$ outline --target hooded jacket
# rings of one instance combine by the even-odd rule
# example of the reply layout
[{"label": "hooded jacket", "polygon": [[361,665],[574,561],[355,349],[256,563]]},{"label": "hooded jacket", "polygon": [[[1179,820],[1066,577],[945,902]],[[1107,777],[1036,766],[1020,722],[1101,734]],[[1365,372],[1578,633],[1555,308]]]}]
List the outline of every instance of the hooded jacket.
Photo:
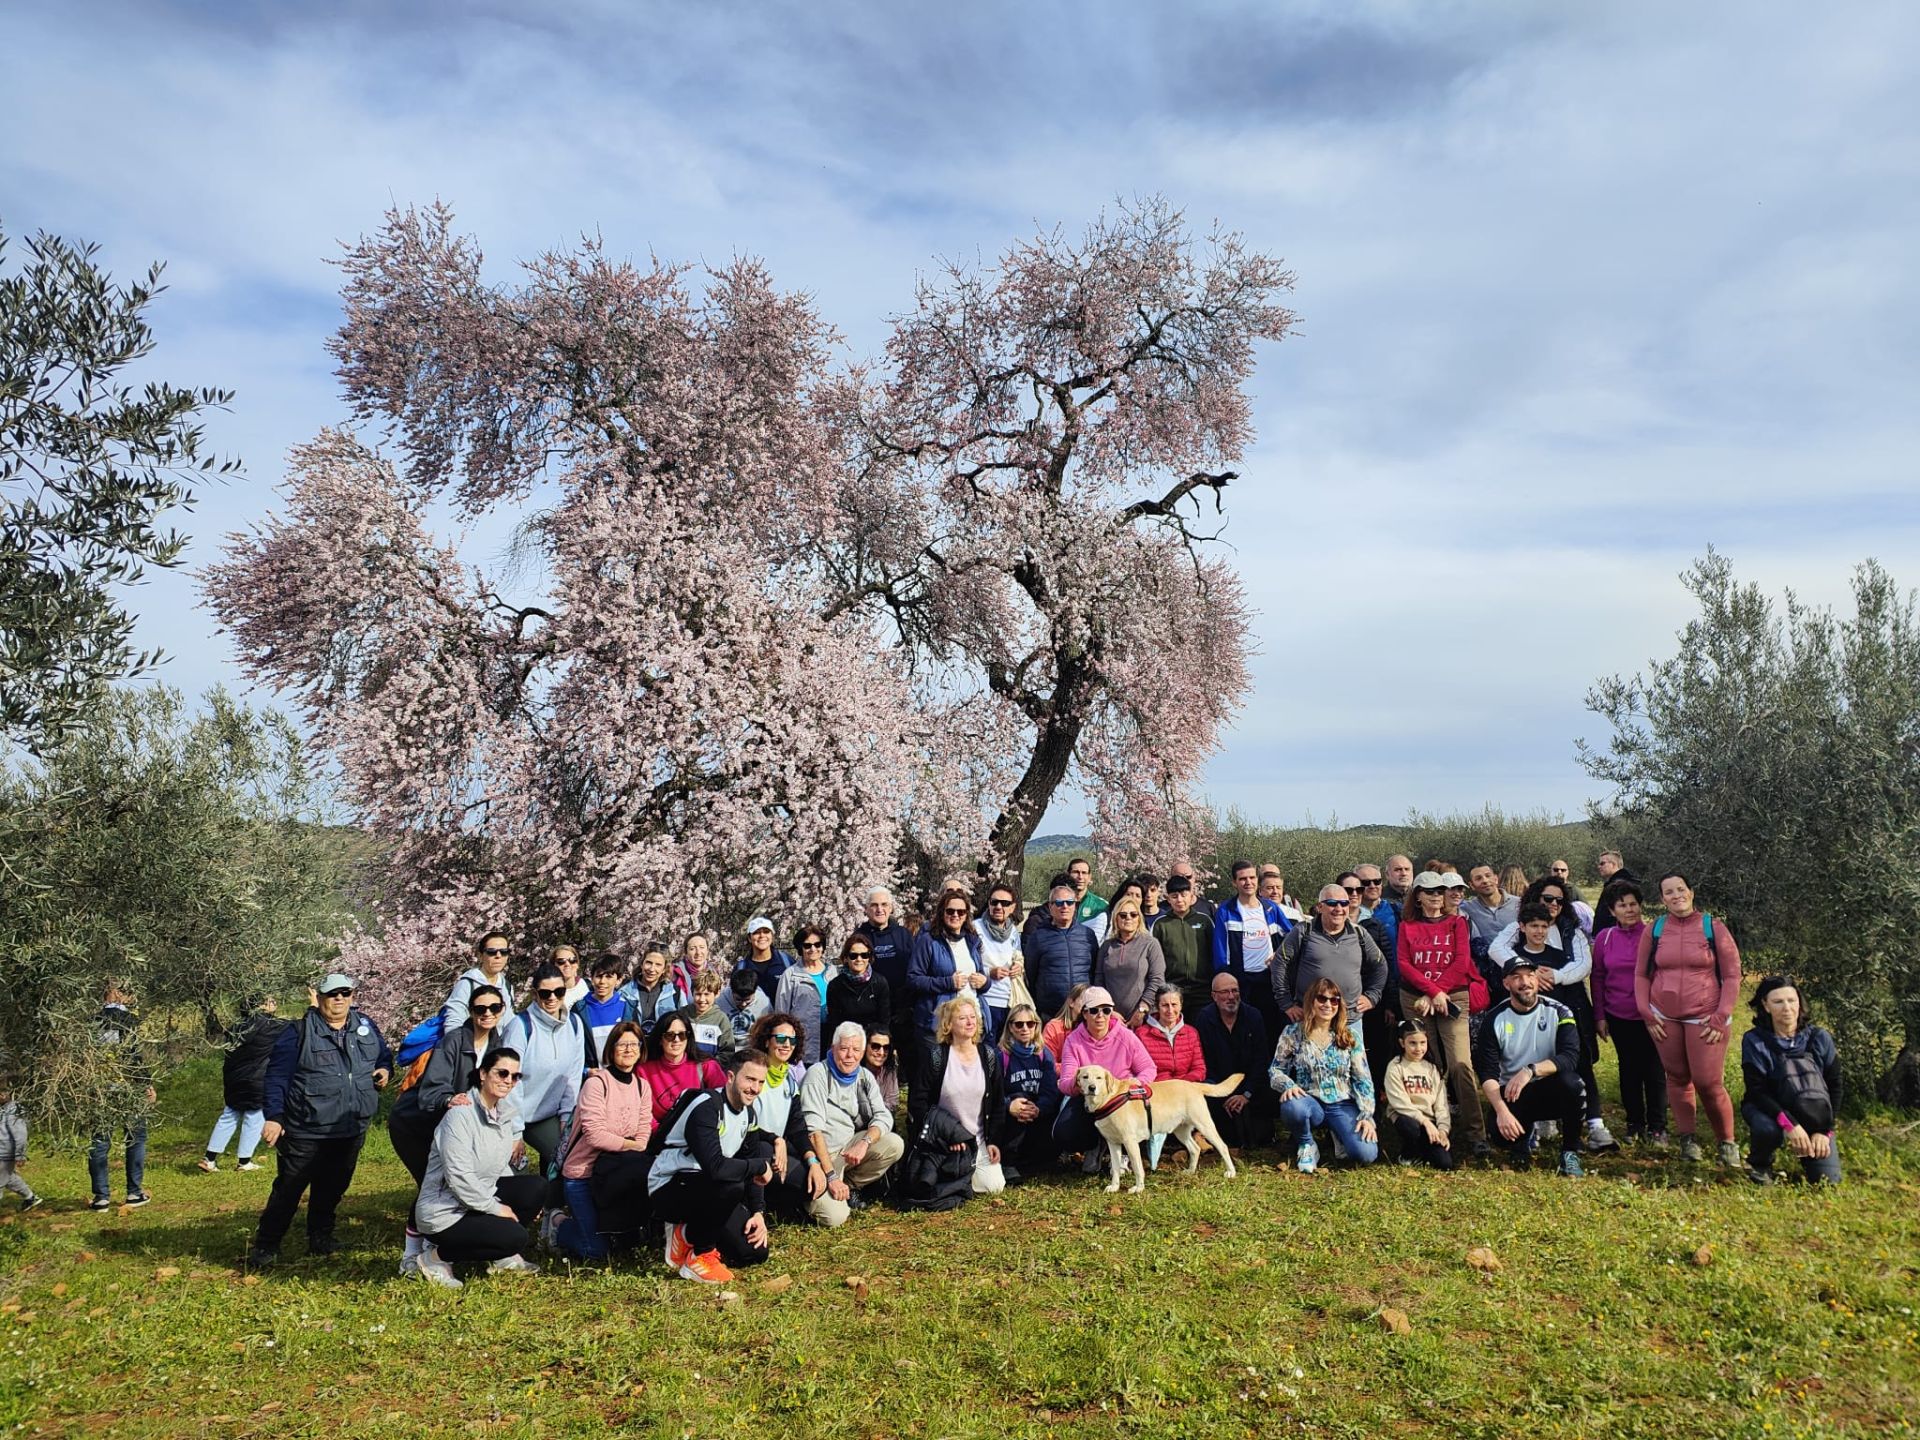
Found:
[{"label": "hooded jacket", "polygon": [[843,970],[828,984],[825,1035],[830,1038],[840,1024],[850,1022],[860,1025],[869,1035],[877,1028],[890,1032],[893,1012],[889,982],[869,966],[864,979],[855,977],[850,971]]},{"label": "hooded jacket", "polygon": [[587,1060],[588,1031],[575,1013],[565,1009],[551,1018],[536,1003],[521,1013],[510,1027],[505,1043],[520,1051],[523,1078],[515,1098],[523,1123],[529,1125],[574,1111]]},{"label": "hooded jacket", "polygon": [[449,1108],[436,1129],[415,1211],[418,1228],[430,1236],[444,1231],[470,1214],[496,1214],[499,1206],[496,1188],[500,1179],[512,1173],[511,1155],[525,1128],[510,1096],[492,1111],[483,1103],[478,1086],[469,1091],[471,1105]]},{"label": "hooded jacket", "polygon": [[781,974],[772,1009],[793,1014],[800,1021],[801,1037],[797,1057],[810,1066],[821,1058],[826,994],[839,972],[837,965],[827,964],[819,977],[823,985],[801,965],[795,965]]},{"label": "hooded jacket", "polygon": [[1171,1033],[1162,1027],[1157,1016],[1149,1016],[1134,1030],[1155,1066],[1157,1080],[1173,1079],[1205,1083],[1206,1064],[1200,1039],[1193,1026],[1182,1021]]},{"label": "hooded jacket", "polygon": [[243,1112],[259,1111],[263,1106],[266,1070],[279,1035],[291,1022],[263,1011],[255,1011],[239,1026],[223,1061],[223,1103],[233,1110]]}]

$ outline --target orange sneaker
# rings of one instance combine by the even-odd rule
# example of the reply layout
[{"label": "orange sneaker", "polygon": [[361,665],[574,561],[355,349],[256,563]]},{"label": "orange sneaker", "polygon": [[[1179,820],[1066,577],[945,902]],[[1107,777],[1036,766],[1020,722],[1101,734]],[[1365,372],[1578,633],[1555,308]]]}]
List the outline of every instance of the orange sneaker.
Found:
[{"label": "orange sneaker", "polygon": [[692,1257],[678,1268],[680,1277],[709,1284],[729,1284],[734,1277],[731,1271],[724,1265],[717,1251],[709,1251]]},{"label": "orange sneaker", "polygon": [[668,1230],[665,1248],[665,1261],[668,1268],[677,1271],[684,1269],[694,1258],[694,1252],[686,1237],[684,1225],[672,1225]]}]

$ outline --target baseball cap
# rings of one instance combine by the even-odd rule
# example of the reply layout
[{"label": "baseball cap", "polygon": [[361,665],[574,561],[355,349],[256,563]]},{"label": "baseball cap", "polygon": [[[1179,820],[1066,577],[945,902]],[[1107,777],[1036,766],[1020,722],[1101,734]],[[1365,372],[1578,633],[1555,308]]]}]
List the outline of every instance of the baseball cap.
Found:
[{"label": "baseball cap", "polygon": [[1109,991],[1102,987],[1096,986],[1090,986],[1082,995],[1082,1009],[1098,1005],[1113,1006],[1115,1001]]},{"label": "baseball cap", "polygon": [[764,916],[755,916],[747,924],[745,933],[749,936],[762,929],[772,932],[775,928],[772,921]]},{"label": "baseball cap", "polygon": [[1540,968],[1535,958],[1524,952],[1516,954],[1504,964],[1502,971],[1503,978],[1523,970],[1536,970]]},{"label": "baseball cap", "polygon": [[316,987],[317,993],[324,996],[336,991],[351,991],[357,988],[353,979],[339,972],[327,974]]},{"label": "baseball cap", "polygon": [[1447,888],[1448,884],[1447,878],[1438,872],[1428,871],[1423,871],[1413,880],[1411,889],[1420,890],[1438,890]]}]

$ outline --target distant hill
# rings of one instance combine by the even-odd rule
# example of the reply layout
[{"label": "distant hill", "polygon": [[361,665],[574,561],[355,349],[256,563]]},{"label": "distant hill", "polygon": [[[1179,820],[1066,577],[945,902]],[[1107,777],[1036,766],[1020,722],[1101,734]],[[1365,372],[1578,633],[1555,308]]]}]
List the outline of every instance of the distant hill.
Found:
[{"label": "distant hill", "polygon": [[1086,836],[1070,834],[1054,834],[1032,838],[1024,848],[1027,854],[1060,850],[1079,849],[1090,849],[1090,841]]}]

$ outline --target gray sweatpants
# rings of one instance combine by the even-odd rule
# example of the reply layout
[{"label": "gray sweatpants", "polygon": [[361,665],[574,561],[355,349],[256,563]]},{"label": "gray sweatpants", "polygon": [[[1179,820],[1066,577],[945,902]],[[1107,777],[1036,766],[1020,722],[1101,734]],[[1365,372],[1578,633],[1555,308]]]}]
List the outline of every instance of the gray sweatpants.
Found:
[{"label": "gray sweatpants", "polygon": [[11,1160],[0,1160],[0,1191],[11,1191],[20,1195],[23,1200],[31,1200],[34,1196],[34,1192],[28,1183],[16,1171]]}]

